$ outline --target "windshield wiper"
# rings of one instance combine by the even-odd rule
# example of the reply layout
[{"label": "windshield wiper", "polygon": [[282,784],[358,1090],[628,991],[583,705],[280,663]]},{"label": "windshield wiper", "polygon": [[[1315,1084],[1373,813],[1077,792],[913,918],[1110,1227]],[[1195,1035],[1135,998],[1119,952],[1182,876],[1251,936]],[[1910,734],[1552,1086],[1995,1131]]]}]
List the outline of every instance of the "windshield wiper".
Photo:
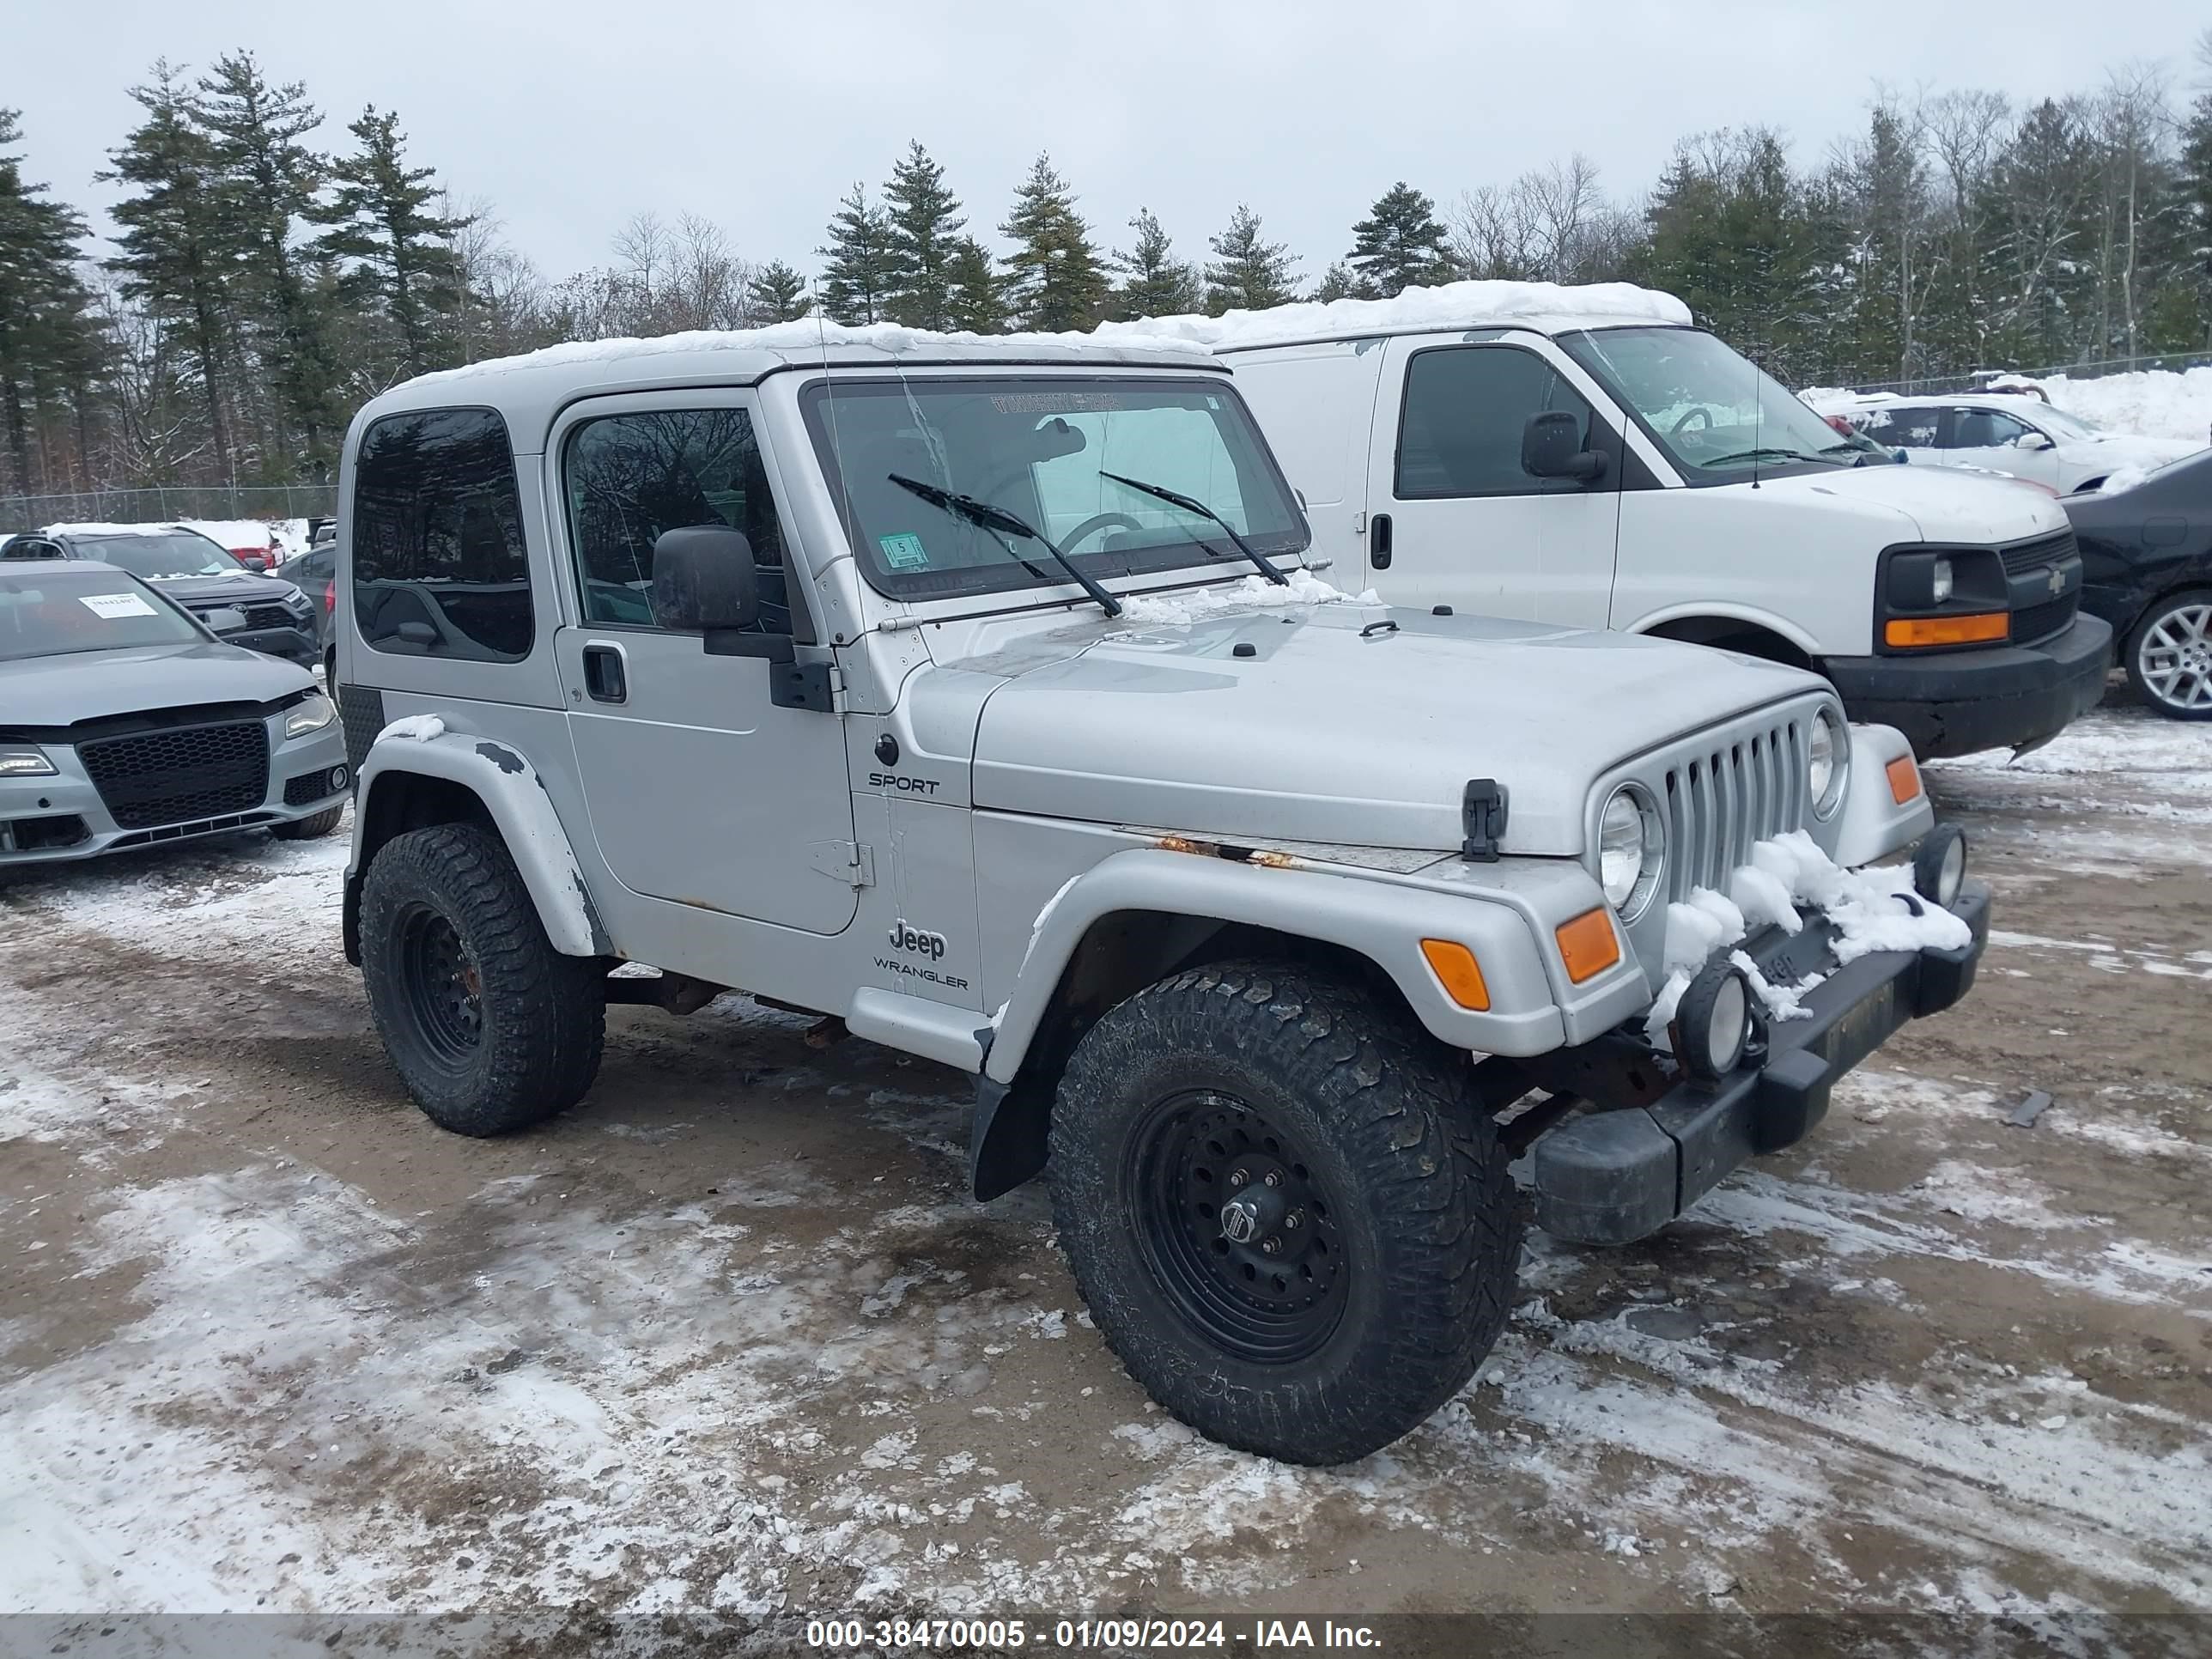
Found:
[{"label": "windshield wiper", "polygon": [[1788,462],[1815,461],[1829,465],[1822,455],[1808,454],[1796,450],[1770,447],[1742,451],[1700,461],[1698,465],[1708,468],[1734,462],[1774,459]]},{"label": "windshield wiper", "polygon": [[[1073,581],[1078,583],[1109,617],[1121,616],[1122,609],[1120,600],[1076,567],[1052,540],[1015,515],[991,503],[891,472],[889,481],[953,515],[977,526],[1033,540],[1043,547]],[[1042,575],[1007,546],[1006,550],[1029,570]]]},{"label": "windshield wiper", "polygon": [[1164,487],[1100,469],[1099,476],[1148,495],[1213,522],[1222,529],[1241,553],[1270,580],[1279,585],[1289,586],[1288,578],[1214,511],[1195,499]]}]

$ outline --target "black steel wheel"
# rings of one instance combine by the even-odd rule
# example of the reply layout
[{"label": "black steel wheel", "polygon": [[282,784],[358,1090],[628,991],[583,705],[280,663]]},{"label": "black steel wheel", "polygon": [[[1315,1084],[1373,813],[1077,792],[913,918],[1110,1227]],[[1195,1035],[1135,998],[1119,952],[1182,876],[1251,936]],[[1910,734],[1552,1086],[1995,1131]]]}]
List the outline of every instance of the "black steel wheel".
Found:
[{"label": "black steel wheel", "polygon": [[580,1099],[597,1073],[604,1036],[604,969],[594,960],[562,956],[548,940],[528,890],[497,836],[478,825],[443,824],[398,836],[378,849],[363,879],[360,922],[362,963],[372,1016],[388,1054],[418,1104],[441,1127],[477,1137],[506,1133],[542,1121]]},{"label": "black steel wheel", "polygon": [[1519,1228],[1504,1147],[1471,1096],[1468,1058],[1434,1042],[1389,990],[1299,964],[1239,961],[1195,969],[1146,988],[1101,1018],[1070,1056],[1054,1106],[1049,1172],[1056,1228],[1099,1330],[1139,1382],[1179,1418],[1223,1443],[1296,1462],[1333,1465],[1364,1455],[1410,1431],[1466,1383],[1504,1326],[1517,1263]]}]

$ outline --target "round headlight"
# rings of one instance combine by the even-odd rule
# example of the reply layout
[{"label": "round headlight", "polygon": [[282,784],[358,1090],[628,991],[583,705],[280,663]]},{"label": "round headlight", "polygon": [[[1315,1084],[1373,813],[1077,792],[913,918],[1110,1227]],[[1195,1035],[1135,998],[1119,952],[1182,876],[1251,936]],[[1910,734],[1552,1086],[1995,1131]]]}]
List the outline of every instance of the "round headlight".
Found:
[{"label": "round headlight", "polygon": [[1609,796],[1601,814],[1598,836],[1599,872],[1605,899],[1625,921],[1632,921],[1646,908],[1658,885],[1664,859],[1663,830],[1650,799],[1636,785],[1623,785]]},{"label": "round headlight", "polygon": [[1808,790],[1815,816],[1825,818],[1831,815],[1841,800],[1847,781],[1849,764],[1848,737],[1839,720],[1825,708],[1816,717],[1809,737],[1808,769]]}]

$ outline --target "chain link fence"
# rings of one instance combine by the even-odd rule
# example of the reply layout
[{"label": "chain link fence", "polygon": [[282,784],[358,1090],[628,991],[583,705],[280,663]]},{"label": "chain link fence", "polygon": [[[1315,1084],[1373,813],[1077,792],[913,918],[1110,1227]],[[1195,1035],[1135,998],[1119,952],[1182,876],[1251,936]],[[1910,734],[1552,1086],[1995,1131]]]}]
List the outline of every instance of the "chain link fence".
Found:
[{"label": "chain link fence", "polygon": [[103,489],[76,493],[32,495],[0,495],[0,533],[27,532],[57,523],[155,523],[185,520],[288,520],[332,515],[336,511],[336,485],[286,485],[180,486]]},{"label": "chain link fence", "polygon": [[1890,392],[1909,397],[1948,395],[1977,391],[1997,378],[2039,380],[2063,375],[2079,380],[2143,370],[2179,371],[2212,366],[2212,353],[2182,353],[2121,357],[2031,368],[1985,368],[1954,374],[1905,380],[1872,380],[1848,379],[1841,382],[1861,392]]}]

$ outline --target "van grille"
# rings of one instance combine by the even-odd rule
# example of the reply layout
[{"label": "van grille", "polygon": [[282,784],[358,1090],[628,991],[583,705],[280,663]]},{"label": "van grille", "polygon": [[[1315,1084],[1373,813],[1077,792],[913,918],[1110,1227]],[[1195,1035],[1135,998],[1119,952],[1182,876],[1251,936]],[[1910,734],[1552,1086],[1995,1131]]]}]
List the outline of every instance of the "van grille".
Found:
[{"label": "van grille", "polygon": [[2051,535],[2000,549],[2003,569],[2008,575],[2079,558],[2075,533],[2069,529]]},{"label": "van grille", "polygon": [[1670,860],[1667,880],[1668,900],[1681,901],[1698,885],[1724,890],[1729,873],[1748,860],[1752,844],[1802,826],[1807,815],[1807,732],[1804,720],[1792,717],[1747,734],[1738,733],[1672,763],[1664,775],[1662,810],[1668,821]]},{"label": "van grille", "polygon": [[78,756],[118,828],[137,830],[243,811],[261,805],[268,786],[269,744],[266,726],[258,720],[164,730],[78,744]]}]

